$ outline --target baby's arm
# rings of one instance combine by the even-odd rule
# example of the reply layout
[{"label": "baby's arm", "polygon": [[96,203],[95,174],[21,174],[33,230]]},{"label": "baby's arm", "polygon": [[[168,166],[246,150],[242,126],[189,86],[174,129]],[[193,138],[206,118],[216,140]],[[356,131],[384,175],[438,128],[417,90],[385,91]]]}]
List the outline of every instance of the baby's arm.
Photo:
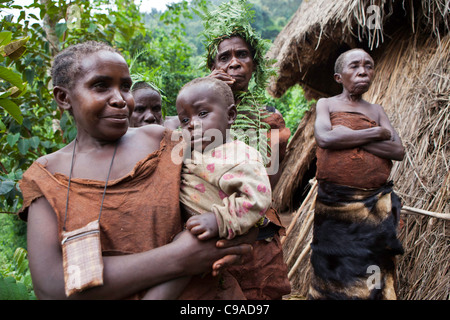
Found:
[{"label": "baby's arm", "polygon": [[202,214],[198,215],[195,215],[189,218],[186,223],[186,227],[192,234],[197,235],[198,239],[205,240],[213,238],[219,236],[219,232],[218,225],[215,214],[211,212]]},{"label": "baby's arm", "polygon": [[249,229],[253,227],[264,217],[266,210],[270,207],[272,198],[270,183],[267,173],[261,161],[252,161],[250,162],[244,162],[236,166],[223,175],[219,182],[219,186],[224,193],[228,195],[220,205],[213,205],[212,210],[216,217],[219,230],[219,236],[223,238],[231,239],[237,235],[245,234]]}]

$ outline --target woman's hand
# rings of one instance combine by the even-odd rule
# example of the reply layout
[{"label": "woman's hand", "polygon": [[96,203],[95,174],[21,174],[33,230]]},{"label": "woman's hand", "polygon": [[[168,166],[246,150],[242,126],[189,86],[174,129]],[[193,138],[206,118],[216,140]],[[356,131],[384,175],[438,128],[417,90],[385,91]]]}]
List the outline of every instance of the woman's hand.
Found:
[{"label": "woman's hand", "polygon": [[187,271],[186,275],[195,275],[213,271],[212,272],[213,275],[217,275],[219,271],[227,267],[242,261],[244,255],[251,253],[252,249],[251,243],[255,241],[257,234],[257,230],[246,235],[237,237],[231,240],[217,240],[217,238],[208,240],[199,240],[196,236],[185,230],[179,234],[171,244],[177,247],[181,256],[178,260],[183,266],[183,268]]},{"label": "woman's hand", "polygon": [[236,80],[229,75],[222,69],[213,69],[211,73],[206,77],[210,77],[215,78],[224,82],[231,86]]},{"label": "woman's hand", "polygon": [[258,235],[258,228],[252,228],[247,234],[235,237],[236,238],[229,240],[221,239],[215,243],[218,248],[238,248],[235,246],[241,246],[243,245],[250,246],[250,250],[246,247],[242,249],[241,253],[227,255],[216,261],[214,263],[212,267],[212,275],[216,276],[223,270],[233,265],[239,264],[243,264],[244,262],[245,255],[250,254],[253,248],[251,245],[255,242]]}]

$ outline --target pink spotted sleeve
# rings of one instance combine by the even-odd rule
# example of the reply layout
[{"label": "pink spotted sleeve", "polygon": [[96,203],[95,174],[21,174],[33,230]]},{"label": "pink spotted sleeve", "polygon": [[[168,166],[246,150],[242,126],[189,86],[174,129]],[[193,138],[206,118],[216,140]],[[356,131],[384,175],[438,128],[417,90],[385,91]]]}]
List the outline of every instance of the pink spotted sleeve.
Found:
[{"label": "pink spotted sleeve", "polygon": [[234,167],[222,175],[219,181],[220,190],[219,195],[222,199],[222,204],[218,205],[213,205],[212,210],[215,213],[219,228],[219,236],[230,239],[238,235],[244,234],[260,220],[264,217],[266,211],[271,204],[272,193],[268,176],[265,168],[261,161],[246,161]]}]

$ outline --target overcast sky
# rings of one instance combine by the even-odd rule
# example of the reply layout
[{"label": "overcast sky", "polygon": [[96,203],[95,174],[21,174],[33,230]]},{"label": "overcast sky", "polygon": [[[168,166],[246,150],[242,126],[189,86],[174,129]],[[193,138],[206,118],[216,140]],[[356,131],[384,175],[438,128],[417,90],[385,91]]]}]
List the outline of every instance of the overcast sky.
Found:
[{"label": "overcast sky", "polygon": [[[141,2],[141,12],[151,12],[153,7],[159,11],[164,11],[166,8],[166,4],[175,3],[180,2],[180,0],[135,0],[136,4],[137,3]],[[14,4],[25,6],[30,4],[33,3],[33,0],[14,0]],[[6,9],[2,12],[1,16],[4,16],[6,14],[11,14],[11,13],[18,16],[19,12],[14,12],[18,10]],[[38,15],[38,10],[35,10],[37,11],[32,13],[34,13]]]}]

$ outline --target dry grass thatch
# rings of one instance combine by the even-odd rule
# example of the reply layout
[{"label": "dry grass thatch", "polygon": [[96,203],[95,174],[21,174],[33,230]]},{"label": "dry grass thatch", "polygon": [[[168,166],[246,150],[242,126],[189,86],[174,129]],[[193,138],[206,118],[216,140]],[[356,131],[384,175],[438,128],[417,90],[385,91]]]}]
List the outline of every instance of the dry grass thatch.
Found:
[{"label": "dry grass thatch", "polygon": [[[286,54],[280,66],[291,65],[290,75],[296,79],[288,81],[299,82],[318,96],[334,95],[333,88],[321,91],[314,79],[315,75],[322,81],[321,74],[310,74],[310,70],[323,70],[330,67],[330,62],[323,57],[327,51],[332,55],[352,47],[363,47],[373,55],[376,66],[376,77],[365,99],[382,105],[403,141],[407,153],[403,161],[395,163],[391,176],[395,183],[396,192],[402,197],[405,206],[449,215],[450,211],[450,37],[449,31],[450,1],[403,1],[401,10],[390,2],[382,1],[389,15],[384,17],[383,42],[370,52],[371,41],[382,34],[365,35],[356,31],[364,25],[356,28],[354,15],[362,1],[347,1],[341,10],[348,13],[340,18],[337,14],[336,1],[311,1],[303,2],[293,21],[308,21],[298,26],[292,24],[285,30],[302,30],[290,39],[283,35],[286,46],[290,46],[291,55]],[[403,212],[399,234],[406,253],[398,259],[398,286],[400,299],[450,299],[450,220]],[[274,193],[279,209],[289,209],[295,215],[298,207],[292,208],[292,199],[314,155],[315,147],[312,143],[311,123],[314,118],[314,109],[301,123],[290,144],[284,163],[283,175]],[[288,264],[291,269],[290,277],[293,289],[306,296],[309,280],[309,244],[312,234],[310,220],[313,213],[313,193],[292,223],[292,228],[283,245]],[[275,80],[272,89],[281,92],[290,86],[286,79],[287,73]],[[322,9],[314,16],[306,10],[312,6]],[[414,13],[405,24],[405,11]],[[292,56],[293,52],[302,53],[307,59]],[[284,50],[281,46],[273,50],[280,52]],[[302,69],[293,70],[294,64]],[[359,25],[363,20],[355,19]],[[332,79],[332,68],[328,76]],[[419,24],[418,19],[427,22]],[[442,7],[447,10],[441,14]]]},{"label": "dry grass thatch", "polygon": [[[421,32],[437,37],[450,31],[450,0],[342,0],[338,1],[316,0],[304,0],[291,20],[277,37],[267,57],[277,60],[276,66],[279,70],[277,77],[273,79],[268,89],[272,95],[279,97],[289,88],[297,83],[303,85],[306,91],[311,93],[313,97],[336,94],[341,88],[333,81],[333,64],[339,54],[348,49],[358,46],[362,46],[368,50],[373,50],[390,40],[389,35],[397,28],[399,23],[406,25],[414,32]],[[399,17],[403,17],[401,21],[397,21]]]}]

